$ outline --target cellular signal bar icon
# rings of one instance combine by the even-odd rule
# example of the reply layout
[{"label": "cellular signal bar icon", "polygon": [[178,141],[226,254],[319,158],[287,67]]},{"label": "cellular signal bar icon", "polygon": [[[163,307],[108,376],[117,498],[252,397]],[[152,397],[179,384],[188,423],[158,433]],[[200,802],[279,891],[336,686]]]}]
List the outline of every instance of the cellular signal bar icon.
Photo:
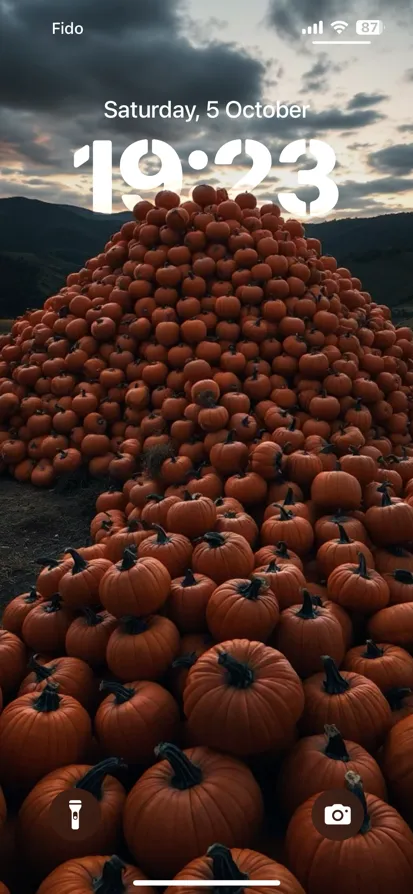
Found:
[{"label": "cellular signal bar icon", "polygon": [[319,21],[319,22],[302,29],[302,34],[304,35],[319,34],[323,34],[323,21]]}]

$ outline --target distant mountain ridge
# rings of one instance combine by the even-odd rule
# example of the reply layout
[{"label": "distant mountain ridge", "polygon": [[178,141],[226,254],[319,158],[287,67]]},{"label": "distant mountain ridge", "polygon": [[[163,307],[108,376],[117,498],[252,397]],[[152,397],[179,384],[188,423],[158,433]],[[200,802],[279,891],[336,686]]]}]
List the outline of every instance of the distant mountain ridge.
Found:
[{"label": "distant mountain ridge", "polygon": [[[13,318],[29,307],[39,307],[48,296],[64,285],[67,274],[81,267],[87,259],[101,251],[105,243],[124,221],[132,219],[128,211],[105,216],[76,206],[54,204],[21,197],[0,199],[0,318]],[[408,212],[369,218],[349,218],[306,225],[306,233],[320,239],[325,253],[334,255],[342,266],[350,266],[353,274],[360,277],[366,290],[370,291],[376,301],[390,305],[395,311],[395,317],[413,316],[413,213]]]}]

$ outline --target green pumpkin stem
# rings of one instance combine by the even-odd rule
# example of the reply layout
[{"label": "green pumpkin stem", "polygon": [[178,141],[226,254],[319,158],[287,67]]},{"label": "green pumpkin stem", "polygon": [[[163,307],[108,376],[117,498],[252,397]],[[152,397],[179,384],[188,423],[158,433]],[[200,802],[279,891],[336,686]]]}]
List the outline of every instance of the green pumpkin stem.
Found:
[{"label": "green pumpkin stem", "polygon": [[412,694],[412,689],[405,687],[394,687],[385,692],[385,696],[389,704],[392,711],[396,711],[403,708],[403,700]]},{"label": "green pumpkin stem", "polygon": [[283,541],[279,541],[276,545],[276,551],[275,549],[276,555],[280,558],[284,558],[289,559],[290,557],[286,543]]},{"label": "green pumpkin stem", "polygon": [[116,681],[108,681],[102,680],[99,686],[99,690],[102,691],[112,693],[115,695],[115,704],[122,704],[130,700],[136,692],[133,688],[124,686],[120,683]]},{"label": "green pumpkin stem", "polygon": [[152,528],[156,532],[157,536],[156,543],[159,544],[164,544],[168,543],[170,539],[168,535],[163,528],[159,525],[153,523]]},{"label": "green pumpkin stem", "polygon": [[65,553],[68,553],[73,559],[73,565],[71,571],[72,575],[77,574],[83,571],[87,568],[88,564],[84,558],[79,554],[79,552],[72,548],[66,548]]},{"label": "green pumpkin stem", "polygon": [[312,598],[310,593],[307,589],[303,589],[303,601],[302,606],[299,611],[295,613],[297,617],[306,620],[314,619],[318,617],[317,611],[312,601]]},{"label": "green pumpkin stem", "polygon": [[96,612],[88,606],[84,606],[81,610],[85,618],[86,618],[87,626],[93,627],[103,622],[103,617]]},{"label": "green pumpkin stem", "polygon": [[344,762],[348,762],[350,759],[345,743],[339,731],[335,725],[330,725],[326,724],[324,727],[325,733],[327,740],[326,746],[324,750],[324,754],[331,759]]},{"label": "green pumpkin stem", "polygon": [[350,545],[353,541],[349,538],[347,533],[344,527],[339,523],[337,523],[338,530],[339,532],[339,536],[338,543]]},{"label": "green pumpkin stem", "polygon": [[122,628],[124,632],[128,635],[136,635],[142,633],[146,631],[148,626],[145,618],[132,616],[124,616],[121,620]]},{"label": "green pumpkin stem", "polygon": [[49,682],[33,702],[33,708],[40,713],[49,713],[58,710],[62,698],[58,694],[58,684]]},{"label": "green pumpkin stem", "polygon": [[250,581],[244,582],[238,586],[238,591],[241,595],[247,599],[254,601],[258,600],[261,591],[263,587],[264,582],[263,578],[256,576]]},{"label": "green pumpkin stem", "polygon": [[[207,856],[211,858],[212,864],[213,878],[218,880],[233,881],[241,881],[249,880],[249,875],[241,871],[233,860],[230,849],[220,844],[213,844],[207,851]],[[242,883],[239,888],[235,889],[238,893],[242,888]],[[228,890],[222,886],[222,892]],[[214,889],[215,891],[220,890],[219,887]]]},{"label": "green pumpkin stem", "polygon": [[50,570],[59,566],[60,562],[59,561],[52,558],[46,557],[40,557],[35,560],[37,564],[46,567]]},{"label": "green pumpkin stem", "polygon": [[385,651],[379,647],[373,640],[367,638],[366,643],[366,650],[362,653],[362,657],[369,659],[374,659],[382,657]]},{"label": "green pumpkin stem", "polygon": [[31,604],[37,600],[39,596],[39,594],[38,594],[35,586],[32,586],[27,596],[25,597],[24,602],[27,604]]},{"label": "green pumpkin stem", "polygon": [[132,569],[136,563],[136,554],[130,547],[126,547],[123,553],[122,562],[120,568],[121,571],[128,571]]},{"label": "green pumpkin stem", "polygon": [[252,670],[245,662],[241,662],[226,652],[220,652],[218,658],[218,664],[224,667],[226,671],[227,683],[229,685],[239,689],[246,689],[250,687],[254,680],[254,675]]},{"label": "green pumpkin stem", "polygon": [[202,539],[212,548],[218,548],[222,546],[225,542],[225,538],[222,533],[216,532],[208,532],[204,534]]},{"label": "green pumpkin stem", "polygon": [[164,500],[164,496],[159,494],[151,493],[146,496],[146,500],[147,502],[152,501],[156,503],[160,503]]},{"label": "green pumpkin stem", "polygon": [[40,664],[37,660],[39,653],[36,653],[29,659],[28,666],[35,674],[36,678],[36,682],[40,682],[48,678],[53,675],[53,669]]},{"label": "green pumpkin stem", "polygon": [[197,653],[194,651],[179,657],[172,662],[172,668],[176,669],[179,668],[190,669],[196,662],[198,657]]},{"label": "green pumpkin stem", "polygon": [[295,505],[297,501],[296,501],[294,493],[292,488],[290,487],[289,487],[286,495],[283,502],[283,506],[294,505]]},{"label": "green pumpkin stem", "polygon": [[371,830],[371,823],[361,778],[356,772],[348,770],[345,776],[345,783],[349,791],[357,797],[362,805],[364,813],[364,818],[363,823],[358,833],[365,834]]},{"label": "green pumpkin stem", "polygon": [[386,507],[392,505],[391,499],[388,491],[387,488],[383,491],[381,502],[381,507]]},{"label": "green pumpkin stem", "polygon": [[187,569],[183,578],[181,582],[181,586],[187,588],[185,587],[195,586],[197,582],[192,570],[191,569]]},{"label": "green pumpkin stem", "polygon": [[356,570],[357,574],[364,579],[369,579],[369,575],[366,563],[366,558],[363,553],[359,552],[359,563]]},{"label": "green pumpkin stem", "polygon": [[62,602],[61,598],[59,594],[55,594],[45,603],[43,605],[43,611],[48,614],[54,613],[60,610],[62,606]]},{"label": "green pumpkin stem", "polygon": [[120,759],[116,757],[111,757],[95,765],[75,784],[75,788],[87,791],[93,795],[96,799],[100,801],[103,795],[103,790],[102,785],[106,775],[111,774],[115,771],[126,768],[126,764]]},{"label": "green pumpkin stem", "polygon": [[186,790],[200,784],[203,780],[203,776],[201,768],[191,761],[183,751],[177,746],[171,743],[160,743],[155,749],[155,754],[157,757],[168,761],[173,771],[173,775],[171,781],[173,787],[180,790]]},{"label": "green pumpkin stem", "polygon": [[392,575],[395,581],[402,584],[411,585],[413,584],[413,573],[406,569],[396,569]]},{"label": "green pumpkin stem", "polygon": [[341,694],[347,691],[349,687],[349,684],[345,678],[341,676],[333,659],[329,656],[320,656],[324,667],[325,675],[325,679],[323,683],[323,687],[325,692],[330,695],[336,695]]},{"label": "green pumpkin stem", "polygon": [[103,867],[101,876],[93,882],[93,888],[94,894],[123,894],[126,889],[122,879],[123,873],[126,867],[122,860],[118,856],[113,856],[107,860]]}]

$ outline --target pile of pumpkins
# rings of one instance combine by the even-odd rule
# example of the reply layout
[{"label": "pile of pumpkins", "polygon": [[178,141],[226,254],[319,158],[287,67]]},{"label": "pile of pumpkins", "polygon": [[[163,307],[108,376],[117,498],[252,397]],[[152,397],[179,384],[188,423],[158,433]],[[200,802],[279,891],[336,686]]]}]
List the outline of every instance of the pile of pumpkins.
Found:
[{"label": "pile of pumpkins", "polygon": [[[156,879],[237,881],[278,879],[286,894],[357,894],[413,891],[413,332],[392,325],[388,308],[376,305],[349,270],[339,267],[295,220],[284,221],[276,204],[259,208],[251,193],[230,201],[224,191],[201,184],[187,203],[165,190],[151,203],[138,202],[131,221],[40,311],[27,312],[0,341],[0,434],[3,471],[44,487],[88,464],[90,474],[110,480],[98,497],[88,545],[44,558],[31,591],[14,597],[5,608],[0,631],[0,894],[21,889],[15,875],[23,865],[28,892],[132,893],[134,880]],[[364,822],[357,836],[337,843],[324,838],[312,823],[312,808],[320,792],[347,787],[363,804]],[[73,788],[90,792],[98,800],[102,824],[91,837],[74,842],[59,838],[49,808],[55,797]]]}]

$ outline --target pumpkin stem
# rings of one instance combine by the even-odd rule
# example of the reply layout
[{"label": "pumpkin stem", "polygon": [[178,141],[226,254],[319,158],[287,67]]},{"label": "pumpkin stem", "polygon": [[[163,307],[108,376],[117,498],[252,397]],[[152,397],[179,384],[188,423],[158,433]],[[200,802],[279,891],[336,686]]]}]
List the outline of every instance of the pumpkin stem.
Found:
[{"label": "pumpkin stem", "polygon": [[126,890],[122,880],[123,873],[126,867],[122,860],[118,856],[113,856],[104,864],[101,876],[93,882],[93,888],[94,894],[122,894]]},{"label": "pumpkin stem", "polygon": [[203,776],[201,768],[191,761],[184,752],[175,745],[167,742],[161,743],[155,748],[155,755],[160,758],[168,761],[174,773],[171,783],[174,788],[181,790],[186,790],[202,782]]},{"label": "pumpkin stem", "polygon": [[181,582],[181,586],[186,587],[194,586],[197,582],[192,570],[191,569],[187,569],[183,578]]},{"label": "pumpkin stem", "polygon": [[116,681],[101,681],[99,688],[100,691],[109,692],[115,694],[115,704],[122,704],[130,700],[136,692],[133,688],[124,686],[120,683]]},{"label": "pumpkin stem", "polygon": [[40,557],[35,560],[37,565],[38,564],[42,566],[47,567],[49,571],[50,570],[59,566],[60,562],[57,560],[47,557]]},{"label": "pumpkin stem", "polygon": [[159,544],[166,544],[170,539],[166,532],[165,531],[162,527],[156,524],[152,525],[153,530],[155,530],[157,534],[157,538],[156,543]]},{"label": "pumpkin stem", "polygon": [[279,558],[284,558],[289,559],[290,555],[288,551],[286,543],[283,541],[279,541],[276,545],[276,554],[277,554]]},{"label": "pumpkin stem", "polygon": [[[233,881],[242,881],[249,880],[249,875],[241,871],[233,860],[230,849],[220,844],[213,844],[207,851],[207,856],[212,859],[212,866],[213,878],[218,880]],[[242,883],[239,887],[234,890],[238,893],[242,888]],[[228,889],[222,888],[222,894]],[[220,891],[219,887],[213,890]]]},{"label": "pumpkin stem", "polygon": [[103,617],[97,613],[91,608],[88,606],[84,606],[81,611],[86,619],[87,625],[92,627],[102,623]]},{"label": "pumpkin stem", "polygon": [[326,724],[324,728],[327,739],[327,743],[323,754],[332,759],[345,762],[349,762],[350,758],[345,743],[339,731],[335,725],[330,725]]},{"label": "pumpkin stem", "polygon": [[254,577],[252,581],[247,581],[240,584],[237,589],[240,594],[244,597],[250,600],[258,600],[261,591],[263,587],[264,582],[263,578],[258,577]]},{"label": "pumpkin stem", "polygon": [[323,687],[325,692],[330,695],[336,695],[341,694],[348,690],[349,685],[346,679],[341,676],[333,659],[329,656],[321,656],[321,658],[325,673],[325,679],[323,683]]},{"label": "pumpkin stem", "polygon": [[36,682],[40,682],[48,678],[53,675],[54,668],[48,668],[45,666],[38,663],[37,658],[39,657],[39,653],[36,653],[29,659],[28,666],[30,669],[34,671],[36,678]]},{"label": "pumpkin stem", "polygon": [[188,653],[174,660],[172,664],[172,668],[177,669],[175,668],[179,668],[190,669],[194,665],[198,657],[195,651],[194,652]]},{"label": "pumpkin stem", "polygon": [[366,643],[366,650],[362,654],[362,658],[373,659],[378,658],[383,656],[384,650],[379,647],[373,640],[367,638]]},{"label": "pumpkin stem", "polygon": [[216,532],[208,532],[204,534],[202,539],[212,548],[218,548],[222,546],[225,542],[225,538],[222,533]]},{"label": "pumpkin stem", "polygon": [[24,601],[25,601],[26,604],[30,604],[36,601],[38,597],[38,596],[35,585],[30,590]]},{"label": "pumpkin stem", "polygon": [[60,610],[62,601],[59,594],[55,594],[44,604],[43,611],[46,613],[54,613]]},{"label": "pumpkin stem", "polygon": [[95,765],[75,784],[75,788],[88,791],[99,801],[102,799],[103,793],[102,784],[106,776],[116,770],[126,768],[127,765],[120,759],[116,757],[111,757]]},{"label": "pumpkin stem", "polygon": [[235,440],[236,431],[233,429],[231,429],[228,433],[225,443],[228,444],[230,444],[234,442]]},{"label": "pumpkin stem", "polygon": [[282,504],[274,504],[280,511],[280,520],[285,521],[292,520],[290,519],[294,518],[293,514],[288,510],[285,510]]},{"label": "pumpkin stem", "polygon": [[123,553],[122,562],[120,567],[120,571],[129,571],[135,566],[136,562],[136,555],[134,551],[130,547],[126,547]]},{"label": "pumpkin stem", "polygon": [[390,496],[387,489],[385,489],[382,495],[381,505],[382,507],[386,507],[392,505]]},{"label": "pumpkin stem", "polygon": [[48,682],[43,690],[37,698],[33,702],[33,708],[40,713],[47,713],[58,710],[60,704],[61,698],[58,694],[58,684],[50,682]]},{"label": "pumpkin stem", "polygon": [[311,594],[307,589],[303,589],[303,601],[302,606],[299,611],[296,612],[296,616],[302,619],[307,620],[318,618],[318,614],[313,604]]},{"label": "pumpkin stem", "polygon": [[284,499],[283,504],[284,506],[291,505],[295,505],[296,501],[294,493],[292,488],[290,486],[287,491],[287,493]]},{"label": "pumpkin stem", "polygon": [[226,652],[220,652],[218,658],[218,664],[224,667],[226,671],[227,683],[229,685],[239,689],[246,689],[250,687],[254,680],[254,674],[250,667],[245,663],[239,661],[228,653]]},{"label": "pumpkin stem", "polygon": [[88,564],[85,560],[79,553],[79,552],[72,548],[66,548],[65,552],[71,555],[73,559],[73,565],[71,570],[72,576],[86,569]]},{"label": "pumpkin stem", "polygon": [[276,559],[272,559],[268,565],[266,566],[265,571],[267,573],[276,573],[280,571],[282,566],[278,566],[277,563]]},{"label": "pumpkin stem", "polygon": [[147,629],[147,622],[145,618],[141,618],[133,616],[124,616],[121,620],[123,631],[128,635],[136,635],[145,632]]},{"label": "pumpkin stem", "polygon": [[151,493],[146,496],[146,500],[147,502],[152,501],[156,503],[160,503],[164,498],[164,496],[162,495]]},{"label": "pumpkin stem", "polygon": [[353,771],[348,770],[345,776],[345,780],[346,786],[352,794],[353,794],[358,798],[362,805],[364,812],[364,818],[363,823],[359,831],[362,834],[366,834],[371,828],[371,822],[369,817],[367,804],[363,788],[361,777]]},{"label": "pumpkin stem", "polygon": [[353,541],[349,538],[347,533],[344,527],[338,522],[337,521],[337,525],[339,532],[339,538],[338,542],[341,544],[345,544],[350,545]]},{"label": "pumpkin stem", "polygon": [[389,704],[392,711],[400,710],[403,706],[403,699],[411,695],[412,695],[412,689],[405,687],[394,687],[385,692],[385,696]]},{"label": "pumpkin stem", "polygon": [[365,579],[369,579],[369,576],[367,568],[365,555],[359,551],[359,563],[355,572],[361,577]]},{"label": "pumpkin stem", "polygon": [[413,584],[413,573],[406,569],[396,569],[393,573],[394,580],[400,583],[409,585]]}]

